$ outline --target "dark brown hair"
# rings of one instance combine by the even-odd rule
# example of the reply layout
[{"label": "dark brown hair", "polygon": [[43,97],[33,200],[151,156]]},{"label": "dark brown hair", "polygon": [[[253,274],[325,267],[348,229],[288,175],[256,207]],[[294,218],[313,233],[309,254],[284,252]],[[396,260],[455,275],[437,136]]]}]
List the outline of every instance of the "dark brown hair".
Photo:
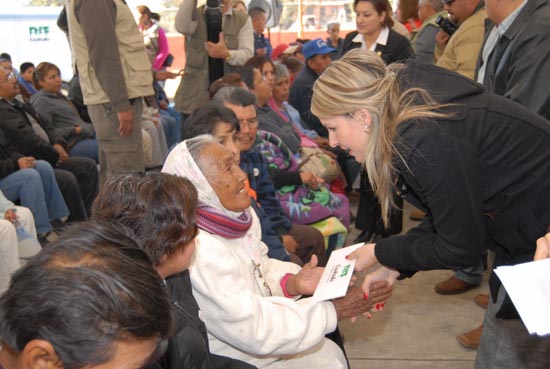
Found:
[{"label": "dark brown hair", "polygon": [[37,90],[41,90],[43,88],[42,87],[39,83],[39,81],[43,81],[47,73],[51,70],[57,70],[58,74],[62,72],[60,70],[55,64],[47,62],[42,62],[36,66],[32,76],[33,85]]},{"label": "dark brown hair", "polygon": [[136,235],[155,266],[159,265],[163,256],[170,257],[181,250],[196,237],[198,230],[195,220],[195,213],[197,205],[197,191],[188,179],[168,174],[156,172],[145,173],[117,174],[107,179],[93,205],[93,219],[120,223],[131,229]]},{"label": "dark brown hair", "polygon": [[388,0],[354,0],[353,9],[355,10],[359,2],[370,2],[375,10],[379,15],[385,12],[385,17],[382,26],[386,26],[390,28],[393,26],[394,22],[391,16],[392,13],[391,6]]}]

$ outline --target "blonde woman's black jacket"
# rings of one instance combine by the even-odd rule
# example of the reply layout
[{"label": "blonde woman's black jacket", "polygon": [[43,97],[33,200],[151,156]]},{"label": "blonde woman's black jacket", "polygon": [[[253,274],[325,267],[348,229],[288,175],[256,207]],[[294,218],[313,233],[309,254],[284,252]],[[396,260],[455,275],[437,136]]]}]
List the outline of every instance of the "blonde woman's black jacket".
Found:
[{"label": "blonde woman's black jacket", "polygon": [[[378,241],[375,250],[376,256],[381,263],[408,275],[420,270],[439,269],[461,269],[475,264],[480,259],[484,249],[488,248],[496,253],[495,266],[516,264],[533,260],[537,238],[544,235],[550,223],[550,122],[513,101],[484,91],[482,86],[458,74],[438,67],[409,60],[396,75],[402,90],[414,87],[423,87],[437,102],[455,104],[443,110],[449,114],[449,118],[423,121],[410,120],[401,124],[394,142],[405,161],[395,160],[399,172],[397,188],[408,201],[426,211],[428,215],[421,224],[404,235]],[[514,307],[510,304],[502,308],[497,317],[515,317]],[[493,274],[490,280],[491,293],[494,300],[500,283]]]}]

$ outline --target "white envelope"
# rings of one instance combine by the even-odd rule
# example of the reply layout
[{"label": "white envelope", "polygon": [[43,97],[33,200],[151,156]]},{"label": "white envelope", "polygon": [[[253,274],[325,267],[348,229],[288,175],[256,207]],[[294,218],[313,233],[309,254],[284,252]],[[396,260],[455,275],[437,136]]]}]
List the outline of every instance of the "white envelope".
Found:
[{"label": "white envelope", "polygon": [[332,252],[326,266],[320,281],[312,297],[312,301],[324,301],[345,296],[355,267],[355,260],[346,260],[345,257],[358,248],[364,245],[364,243],[360,243],[336,250]]}]

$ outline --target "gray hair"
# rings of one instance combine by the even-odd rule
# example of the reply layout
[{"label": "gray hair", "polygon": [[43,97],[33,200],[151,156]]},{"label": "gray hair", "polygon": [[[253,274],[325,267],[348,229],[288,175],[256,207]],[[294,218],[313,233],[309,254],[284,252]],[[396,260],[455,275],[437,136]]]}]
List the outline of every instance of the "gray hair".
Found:
[{"label": "gray hair", "polygon": [[284,77],[289,78],[289,73],[288,69],[286,65],[280,62],[274,62],[275,68],[275,81],[276,81]]},{"label": "gray hair", "polygon": [[229,103],[229,104],[238,106],[242,107],[246,107],[251,105],[255,106],[257,101],[256,95],[248,90],[241,87],[231,86],[222,87],[214,96],[212,101],[223,104]]},{"label": "gray hair", "polygon": [[196,163],[198,167],[202,170],[203,164],[206,164],[202,157],[201,152],[208,146],[213,143],[217,143],[212,135],[208,134],[204,134],[185,140],[186,145],[191,156]]},{"label": "gray hair", "polygon": [[426,5],[432,8],[434,11],[438,12],[442,10],[443,10],[443,3],[440,1],[442,0],[419,0],[418,6],[425,5]]}]

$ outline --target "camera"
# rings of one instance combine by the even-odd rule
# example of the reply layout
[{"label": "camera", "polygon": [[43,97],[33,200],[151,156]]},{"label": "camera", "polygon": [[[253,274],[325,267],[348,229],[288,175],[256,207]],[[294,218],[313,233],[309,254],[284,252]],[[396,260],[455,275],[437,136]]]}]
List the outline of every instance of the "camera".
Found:
[{"label": "camera", "polygon": [[435,22],[439,27],[442,30],[450,36],[452,36],[454,32],[458,29],[458,25],[454,23],[446,17],[442,15],[440,15],[436,18]]},{"label": "camera", "polygon": [[[205,21],[207,30],[207,41],[215,43],[219,42],[219,34],[222,30],[222,21],[221,0],[207,0],[204,12]],[[222,77],[223,77],[224,71],[223,60],[208,57],[209,71],[209,79],[210,83]]]}]

